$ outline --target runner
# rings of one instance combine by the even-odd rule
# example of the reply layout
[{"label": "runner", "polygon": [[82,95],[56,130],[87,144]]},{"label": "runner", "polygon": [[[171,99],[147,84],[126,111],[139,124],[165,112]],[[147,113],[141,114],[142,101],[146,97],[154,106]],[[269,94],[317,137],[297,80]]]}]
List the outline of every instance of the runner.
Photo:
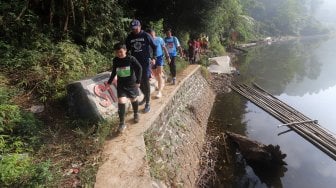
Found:
[{"label": "runner", "polygon": [[118,113],[120,121],[118,131],[123,132],[126,128],[125,119],[125,115],[127,98],[129,98],[131,101],[134,113],[134,122],[137,123],[139,122],[138,107],[138,102],[137,97],[139,93],[138,87],[139,88],[142,75],[142,68],[138,61],[137,61],[135,57],[131,56],[127,56],[126,51],[127,53],[126,45],[120,43],[114,44],[114,49],[116,57],[113,60],[112,72],[107,84],[111,84],[115,76],[117,76],[117,85],[118,107]]},{"label": "runner", "polygon": [[161,37],[157,36],[154,30],[149,30],[150,35],[153,37],[154,42],[157,47],[156,53],[157,57],[156,63],[152,65],[152,69],[155,76],[158,82],[158,92],[156,96],[157,98],[161,98],[162,96],[162,92],[165,82],[164,84],[163,73],[164,60],[164,56],[163,51],[165,54],[165,56],[169,64],[170,62],[170,60],[167,48],[166,47],[164,40]]},{"label": "runner", "polygon": [[[141,25],[139,20],[134,20],[131,22],[131,26],[132,32],[127,36],[126,40],[126,44],[128,51],[130,51],[132,56],[133,56],[138,60],[142,67],[142,78],[140,88],[142,92],[144,95],[144,100],[138,105],[141,105],[145,103],[144,113],[146,113],[150,111],[150,86],[149,79],[151,75],[150,64],[155,64],[156,58],[156,46],[151,36],[147,33],[142,30],[141,29]],[[152,57],[151,58],[150,47],[153,49]]]},{"label": "runner", "polygon": [[194,64],[195,62],[195,47],[194,40],[190,39],[188,42],[188,59],[190,64]]},{"label": "runner", "polygon": [[172,76],[172,84],[175,85],[176,83],[176,67],[175,60],[177,56],[177,49],[179,49],[180,55],[182,58],[183,56],[183,51],[180,44],[178,38],[174,36],[172,36],[172,32],[171,29],[167,29],[166,32],[166,36],[164,40],[166,44],[169,54],[169,56],[171,60],[169,64],[170,70],[170,72]]}]

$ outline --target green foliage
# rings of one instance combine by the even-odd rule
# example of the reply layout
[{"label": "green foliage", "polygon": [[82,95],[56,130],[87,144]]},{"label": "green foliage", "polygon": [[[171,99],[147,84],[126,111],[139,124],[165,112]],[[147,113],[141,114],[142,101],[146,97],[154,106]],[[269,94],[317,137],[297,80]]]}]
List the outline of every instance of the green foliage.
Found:
[{"label": "green foliage", "polygon": [[211,57],[212,57],[224,55],[226,54],[226,52],[223,45],[220,42],[218,38],[212,38],[214,39],[210,41],[210,48],[211,54],[208,55]]},{"label": "green foliage", "polygon": [[1,114],[0,115],[0,154],[11,152],[21,152],[32,151],[34,146],[37,146],[39,143],[38,132],[40,127],[40,123],[35,119],[31,113],[21,111],[19,107],[15,105],[5,104],[1,104],[0,107]]},{"label": "green foliage", "polygon": [[0,187],[36,187],[44,184],[52,179],[52,176],[49,171],[50,165],[49,161],[37,164],[34,164],[31,158],[26,154],[12,154],[8,155],[3,155],[0,159]]},{"label": "green foliage", "polygon": [[157,36],[163,37],[165,36],[164,31],[164,27],[163,23],[164,21],[165,20],[161,19],[157,21],[150,21],[149,23],[149,27],[150,29],[154,29],[154,32],[155,30]]},{"label": "green foliage", "polygon": [[8,99],[10,98],[11,90],[4,85],[0,84],[0,91],[6,91],[1,93],[2,98],[8,101],[0,104],[0,178],[0,187],[12,187],[31,186],[35,187],[50,180],[52,176],[49,171],[50,162],[43,162],[38,164],[34,162],[28,153],[32,152],[36,148],[40,145],[39,132],[41,129],[41,123],[30,113],[22,111],[19,106],[11,104]]},{"label": "green foliage", "polygon": [[[97,50],[88,48],[84,50],[79,46],[73,43],[67,41],[65,42],[61,42],[57,44],[50,50],[43,52],[38,55],[30,50],[26,50],[17,54],[14,59],[20,58],[26,54],[29,57],[24,66],[22,66],[21,74],[27,75],[20,79],[19,86],[24,88],[37,95],[42,102],[53,100],[64,97],[66,93],[65,88],[66,85],[71,82],[82,78],[82,77],[95,75],[97,72],[105,70],[110,66],[109,60],[99,52]],[[31,66],[27,66],[28,63]],[[17,67],[15,68],[19,69],[21,68]]]},{"label": "green foliage", "polygon": [[180,58],[176,58],[175,62],[176,64],[176,69],[177,73],[178,73],[184,70],[189,64],[189,62],[184,60],[185,59]]},{"label": "green foliage", "polygon": [[201,67],[201,73],[203,77],[207,80],[210,78],[210,73],[208,69],[206,68],[208,67],[202,66]]}]

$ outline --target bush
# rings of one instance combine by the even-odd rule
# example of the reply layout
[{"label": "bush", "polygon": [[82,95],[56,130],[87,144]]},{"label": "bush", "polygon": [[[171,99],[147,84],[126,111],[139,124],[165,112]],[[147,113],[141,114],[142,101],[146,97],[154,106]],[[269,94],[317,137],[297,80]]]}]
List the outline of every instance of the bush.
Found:
[{"label": "bush", "polygon": [[226,54],[225,48],[224,47],[220,42],[218,38],[214,38],[210,41],[210,45],[209,48],[212,54],[209,54],[209,57],[222,56]]},{"label": "bush", "polygon": [[11,90],[0,83],[0,96],[1,101],[0,108],[0,155],[8,153],[15,153],[25,152],[33,150],[33,147],[39,145],[39,139],[38,137],[41,123],[30,113],[22,111],[19,106],[11,104],[9,99],[12,92]]},{"label": "bush", "polygon": [[49,161],[38,164],[34,164],[31,158],[26,154],[12,154],[8,155],[3,155],[0,159],[0,187],[36,187],[41,184],[44,184],[52,179],[52,177],[49,171],[50,163]]},{"label": "bush", "polygon": [[30,113],[25,112],[21,111],[19,107],[15,105],[5,104],[0,106],[0,154],[15,152],[17,153],[31,151],[37,146],[39,145],[39,138],[40,122]]},{"label": "bush", "polygon": [[19,59],[25,56],[29,57],[27,61],[17,66],[13,71],[26,75],[24,78],[20,77],[19,87],[24,88],[31,93],[36,94],[40,101],[44,102],[56,100],[65,96],[66,94],[65,88],[68,83],[78,80],[86,76],[92,76],[110,67],[110,63],[108,59],[99,52],[93,49],[88,48],[84,50],[80,46],[68,41],[61,42],[49,49],[42,47],[42,49],[46,51],[40,53],[40,55],[36,55],[35,50],[25,50],[17,54],[14,59]]}]

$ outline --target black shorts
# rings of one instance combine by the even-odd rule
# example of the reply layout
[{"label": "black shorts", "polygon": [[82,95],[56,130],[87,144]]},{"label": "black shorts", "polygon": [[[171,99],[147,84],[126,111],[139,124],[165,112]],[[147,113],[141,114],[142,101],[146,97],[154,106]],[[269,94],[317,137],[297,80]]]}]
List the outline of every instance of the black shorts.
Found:
[{"label": "black shorts", "polygon": [[139,97],[139,89],[135,86],[131,86],[133,87],[117,87],[117,94],[118,98],[123,97],[132,98],[132,99],[137,97],[138,95]]}]

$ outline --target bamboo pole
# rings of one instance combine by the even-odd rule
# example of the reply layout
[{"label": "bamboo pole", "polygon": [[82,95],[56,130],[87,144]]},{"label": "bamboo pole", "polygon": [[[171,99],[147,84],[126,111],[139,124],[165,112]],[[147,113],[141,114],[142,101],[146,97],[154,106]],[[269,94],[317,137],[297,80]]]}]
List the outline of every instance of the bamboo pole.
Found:
[{"label": "bamboo pole", "polygon": [[[269,113],[279,120],[284,123],[289,123],[294,121],[292,120],[302,121],[306,120],[307,121],[312,121],[307,117],[302,114],[265,91],[261,87],[259,88],[265,92],[263,93],[259,92],[245,85],[236,84],[231,86],[231,88],[258,106],[262,108]],[[319,126],[314,126],[318,128],[309,129],[313,123],[306,123],[296,126],[289,127],[306,139],[335,160],[336,160],[336,147],[335,142],[332,141],[336,139],[329,133],[323,129],[319,129]],[[316,136],[317,133],[320,136]],[[268,95],[263,94],[265,93]]]},{"label": "bamboo pole", "polygon": [[[318,134],[322,134],[323,137],[323,134],[318,132]],[[333,137],[332,137],[333,139],[335,138]],[[315,131],[316,131],[316,130],[312,130]],[[271,107],[272,107],[272,106],[271,105]],[[309,127],[310,127],[310,126],[309,125]],[[318,131],[319,130],[317,130],[317,131]]]},{"label": "bamboo pole", "polygon": [[[327,142],[334,143],[336,142],[336,141],[335,137],[331,134],[327,132],[323,129],[317,124],[307,123],[298,125],[297,126],[303,127],[304,129],[308,129],[313,132],[315,132],[313,133],[319,135],[324,139],[331,139],[331,140]],[[293,119],[297,121],[303,121],[307,119],[305,117],[304,119],[299,117],[298,114],[293,115],[295,116],[291,115],[289,116],[294,117]],[[312,120],[307,120],[310,121]]]},{"label": "bamboo pole", "polygon": [[[272,99],[276,99],[276,101],[270,100],[272,104],[273,102],[277,103],[279,101],[281,102],[280,106],[284,111],[288,112],[288,116],[293,117],[295,118],[292,120],[301,121],[310,121],[312,120],[306,117],[302,114],[294,109],[297,113],[294,113],[296,114],[289,112],[293,109],[292,107],[288,108],[289,106],[284,103],[278,99],[272,96],[271,97]],[[323,137],[327,137],[333,139],[336,143],[336,140],[334,136],[323,129],[319,126],[315,124],[305,124],[304,126],[307,128],[313,130],[311,131],[316,131],[316,133],[323,136]],[[259,91],[254,91],[254,93],[258,95],[260,94],[261,97],[265,97],[264,94],[261,94],[257,92]],[[250,87],[246,86],[244,87],[248,88]],[[267,95],[270,95],[268,92]],[[252,90],[254,89],[252,88],[251,88]],[[267,98],[269,99],[268,96]]]},{"label": "bamboo pole", "polygon": [[[280,103],[284,105],[285,106],[286,106],[294,112],[299,113],[297,114],[307,119],[309,119],[309,118],[295,109],[282,101],[275,97],[260,86],[258,84],[254,83],[253,84],[254,86],[260,90],[267,94],[271,97],[278,101]],[[331,131],[323,127],[320,128],[324,130],[328,133],[331,133],[334,137],[335,135],[336,134]]]},{"label": "bamboo pole", "polygon": [[[303,129],[307,129],[307,131],[311,131],[314,134],[318,134],[324,140],[330,144],[334,145],[335,141],[336,141],[334,137],[332,137],[329,133],[323,134],[322,129],[319,129],[319,127],[313,124],[306,126],[306,124],[301,124],[303,125],[298,125],[299,127]],[[298,118],[296,114],[294,116],[290,114],[289,115],[293,121],[295,120],[299,121],[303,121],[302,119]],[[258,93],[254,93],[254,95],[258,95]],[[245,86],[245,88],[250,88],[247,86]],[[281,114],[282,113],[284,112],[280,110]],[[270,104],[271,108],[273,108],[272,104],[271,106]],[[291,121],[290,121],[288,122],[293,122]],[[332,140],[329,139],[331,138]],[[258,97],[260,97],[259,95]],[[324,132],[325,133],[325,130]]]}]

